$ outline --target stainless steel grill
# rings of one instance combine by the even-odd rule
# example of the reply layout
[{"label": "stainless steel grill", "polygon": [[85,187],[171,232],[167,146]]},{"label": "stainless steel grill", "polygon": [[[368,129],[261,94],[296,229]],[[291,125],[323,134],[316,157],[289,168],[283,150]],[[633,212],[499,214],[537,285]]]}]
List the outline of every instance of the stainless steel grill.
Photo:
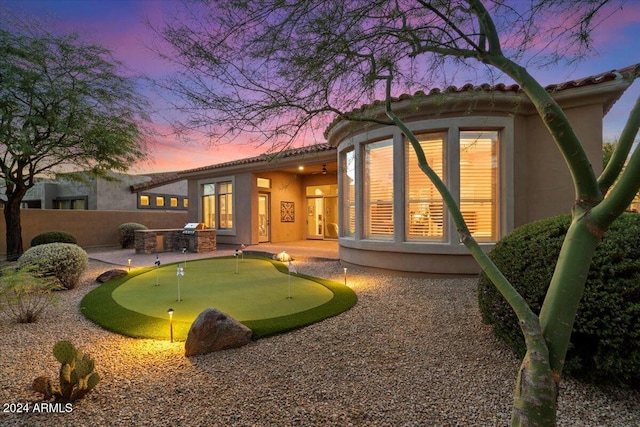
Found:
[{"label": "stainless steel grill", "polygon": [[183,229],[183,234],[187,235],[191,235],[195,234],[196,230],[200,230],[205,229],[205,224],[203,223],[187,223]]}]

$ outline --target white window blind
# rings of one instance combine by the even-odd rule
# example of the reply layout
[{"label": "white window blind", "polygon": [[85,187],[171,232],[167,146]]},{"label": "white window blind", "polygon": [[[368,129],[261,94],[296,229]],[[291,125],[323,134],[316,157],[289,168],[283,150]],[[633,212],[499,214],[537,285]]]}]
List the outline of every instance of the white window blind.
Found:
[{"label": "white window blind", "polygon": [[232,182],[224,182],[219,184],[218,191],[219,189],[219,219],[220,217],[219,226],[220,229],[231,229],[233,224],[232,186]]},{"label": "white window blind", "polygon": [[215,199],[216,201],[215,195],[206,195],[202,197],[203,207],[203,221],[208,228],[216,228],[215,203]]},{"label": "white window blind", "polygon": [[[431,181],[419,167],[417,155],[411,144],[407,142],[405,160],[407,202],[406,207],[406,240],[435,240],[442,241],[444,236],[444,204],[441,196]],[[418,135],[419,141],[429,165],[438,175],[442,179],[444,179],[444,133],[434,133],[436,134]]]},{"label": "white window blind", "polygon": [[352,149],[342,153],[341,161],[343,200],[343,214],[341,230],[344,236],[353,236],[355,232],[355,189],[356,185],[355,166],[355,151]]},{"label": "white window blind", "polygon": [[496,241],[498,236],[498,154],[498,131],[462,131],[460,136],[460,208],[463,216],[472,235],[479,241]]},{"label": "white window blind", "polygon": [[391,139],[366,145],[365,150],[365,195],[366,211],[365,215],[366,229],[367,238],[392,239],[394,231],[393,222],[393,144]]}]

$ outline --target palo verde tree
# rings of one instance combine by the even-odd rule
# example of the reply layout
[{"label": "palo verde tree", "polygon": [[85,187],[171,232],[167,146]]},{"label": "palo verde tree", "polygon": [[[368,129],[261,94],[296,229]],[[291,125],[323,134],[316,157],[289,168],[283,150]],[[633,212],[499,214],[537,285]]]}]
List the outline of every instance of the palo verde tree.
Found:
[{"label": "palo verde tree", "polygon": [[108,170],[125,171],[135,161],[145,157],[142,122],[143,124],[145,100],[136,92],[133,81],[119,72],[120,65],[106,48],[82,42],[77,35],[52,35],[15,20],[0,27],[0,176],[4,190],[4,215],[6,223],[7,260],[17,259],[23,251],[21,228],[20,205],[26,193],[36,182],[37,177],[58,172],[83,170],[97,176],[104,176]]},{"label": "palo verde tree", "polygon": [[[292,143],[310,126],[320,126],[336,116],[343,120],[366,121],[400,128],[415,149],[420,167],[441,193],[463,242],[518,315],[528,350],[518,374],[512,416],[512,425],[551,426],[556,424],[557,396],[572,327],[594,251],[605,230],[625,210],[640,186],[640,151],[630,152],[640,124],[640,99],[634,107],[609,164],[600,177],[596,177],[580,141],[560,107],[523,64],[559,59],[557,52],[584,53],[589,47],[591,27],[621,7],[606,0],[567,1],[557,0],[533,0],[529,2],[507,2],[499,0],[340,0],[252,1],[216,0],[184,3],[183,13],[157,32],[174,50],[159,53],[183,67],[168,86],[182,97],[181,109],[190,118],[183,124],[190,128],[203,128],[216,138],[250,132],[278,144]],[[391,92],[422,89],[462,68],[472,71],[480,69],[513,79],[532,102],[565,159],[575,185],[574,215],[540,314],[534,312],[479,247],[471,235],[447,187],[429,165],[417,139],[392,109]],[[382,119],[359,107],[377,98],[385,98],[386,114]],[[635,78],[640,72],[638,68],[627,78]]]}]

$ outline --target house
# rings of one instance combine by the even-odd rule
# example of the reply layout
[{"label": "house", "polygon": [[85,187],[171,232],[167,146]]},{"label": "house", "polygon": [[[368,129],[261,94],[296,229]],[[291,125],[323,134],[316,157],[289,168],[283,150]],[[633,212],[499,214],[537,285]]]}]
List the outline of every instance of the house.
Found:
[{"label": "house", "polygon": [[[175,181],[162,185],[161,181],[167,180],[168,177],[173,177],[176,173],[168,173],[144,175],[132,175],[110,172],[107,179],[85,176],[81,181],[72,179],[67,174],[58,174],[55,179],[40,179],[27,193],[22,202],[22,207],[28,209],[52,209],[130,211],[151,209],[155,210],[186,211],[188,207],[187,188],[187,181]],[[142,189],[132,193],[131,188],[139,185]],[[145,184],[154,184],[151,190],[146,190]]]},{"label": "house", "polygon": [[[416,273],[447,274],[476,274],[480,269],[459,240],[456,229],[439,194],[417,166],[416,158],[404,136],[396,127],[337,119],[325,132],[328,143],[289,150],[274,156],[265,155],[176,173],[176,178],[187,179],[190,203],[188,221],[201,222],[217,230],[219,243],[252,244],[310,239],[337,239],[343,264]],[[451,190],[473,235],[487,252],[502,237],[519,225],[569,211],[573,203],[573,184],[563,159],[534,107],[517,85],[466,85],[400,97],[392,100],[393,109],[418,137],[430,164]],[[630,67],[560,84],[551,85],[546,88],[563,108],[598,175],[602,164],[602,118],[640,73],[640,64]],[[370,115],[384,116],[384,103],[376,102],[358,110]]]},{"label": "house", "polygon": [[305,239],[337,239],[339,229],[336,148],[326,143],[299,148],[295,148],[269,155],[265,154],[245,159],[179,172],[176,178],[188,180],[189,200],[196,201],[189,206],[188,217],[190,221],[202,223],[216,230],[218,244],[257,244],[267,242],[275,243]]}]

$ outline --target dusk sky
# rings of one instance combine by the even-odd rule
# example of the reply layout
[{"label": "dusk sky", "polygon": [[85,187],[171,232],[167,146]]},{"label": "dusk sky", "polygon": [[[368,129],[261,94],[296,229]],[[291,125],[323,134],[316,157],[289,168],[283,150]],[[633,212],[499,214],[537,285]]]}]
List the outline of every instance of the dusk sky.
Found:
[{"label": "dusk sky", "polygon": [[[0,14],[5,7],[22,17],[33,16],[54,27],[53,32],[63,31],[79,33],[83,39],[106,47],[114,52],[114,56],[134,73],[141,73],[158,78],[167,73],[168,67],[147,47],[154,44],[153,35],[144,23],[147,19],[157,24],[178,5],[170,0],[0,0]],[[640,0],[628,0],[623,11],[617,13],[596,29],[593,35],[596,53],[590,58],[570,68],[557,68],[549,70],[529,70],[544,85],[576,79],[631,65],[640,62],[640,50],[637,45],[640,40]],[[182,141],[168,134],[171,127],[160,117],[164,115],[171,116],[172,111],[162,109],[164,103],[156,101],[155,105],[159,112],[154,118],[155,129],[166,131],[167,135],[155,138],[150,151],[152,161],[132,168],[131,173],[142,173],[180,170],[209,165],[254,155],[267,150],[265,146],[258,148],[241,145],[228,145],[212,146],[194,141]],[[620,134],[628,113],[640,94],[640,81],[636,81],[604,119],[604,141],[613,140]],[[468,82],[455,83],[460,86]]]}]

